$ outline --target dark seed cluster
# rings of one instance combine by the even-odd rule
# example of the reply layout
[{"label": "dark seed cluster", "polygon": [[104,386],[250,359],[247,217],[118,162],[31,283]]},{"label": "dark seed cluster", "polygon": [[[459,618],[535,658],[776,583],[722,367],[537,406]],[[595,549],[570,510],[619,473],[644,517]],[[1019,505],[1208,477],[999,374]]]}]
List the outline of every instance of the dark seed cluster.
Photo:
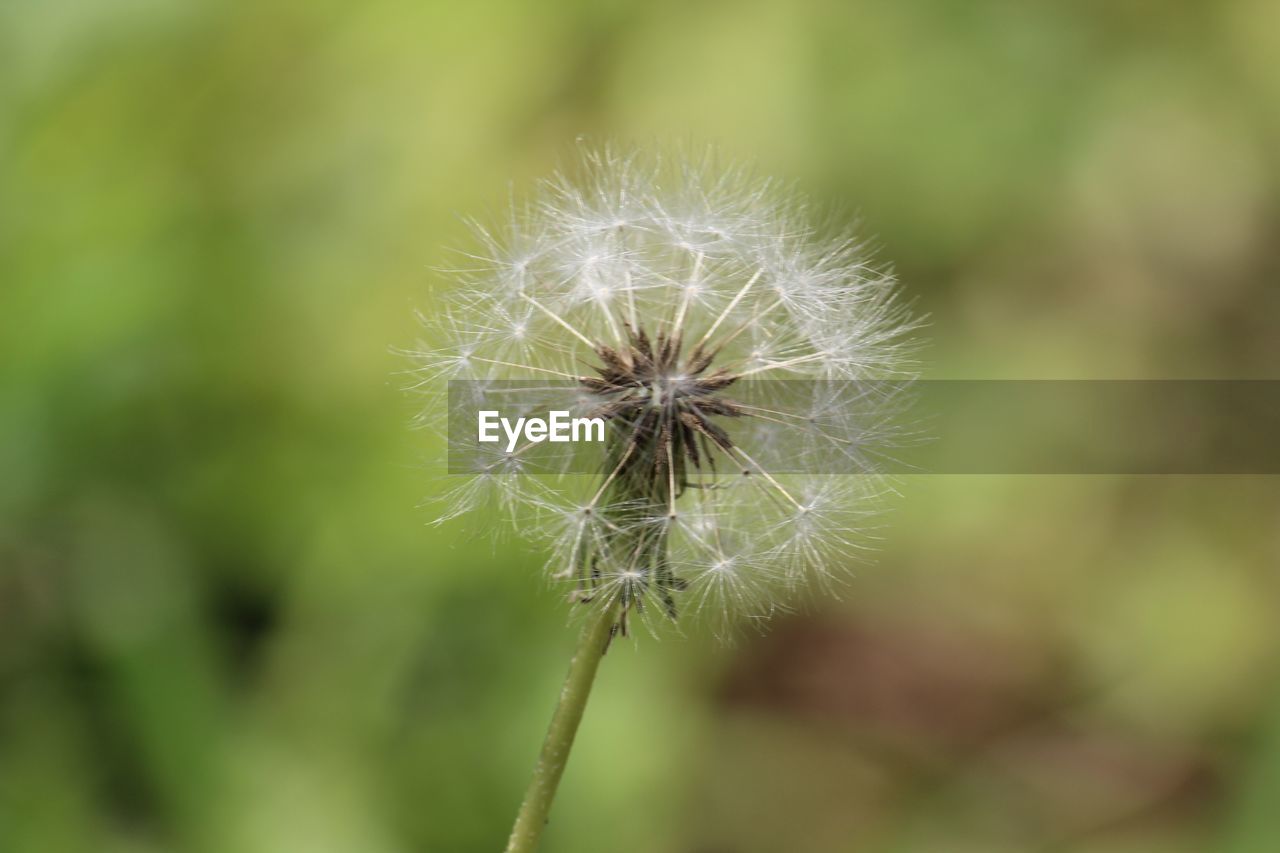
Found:
[{"label": "dark seed cluster", "polygon": [[712,417],[741,417],[743,409],[720,394],[740,377],[726,368],[710,369],[716,353],[697,345],[683,359],[681,336],[659,333],[652,342],[644,330],[627,327],[629,346],[623,351],[600,343],[595,349],[603,364],[597,369],[598,377],[583,377],[580,383],[593,393],[608,398],[592,415],[612,423],[623,440],[616,463],[620,468],[617,476],[635,482],[650,481],[649,496],[677,497],[690,485],[689,474],[706,468],[715,473],[713,447],[731,455],[733,448],[731,437]]},{"label": "dark seed cluster", "polygon": [[[644,591],[655,591],[669,617],[677,616],[673,593],[684,589],[684,581],[675,576],[667,558],[666,521],[675,521],[675,500],[688,488],[701,486],[694,475],[700,473],[716,474],[715,450],[732,457],[735,448],[729,433],[712,418],[736,418],[746,414],[739,405],[721,394],[741,377],[727,368],[711,368],[718,350],[696,345],[685,355],[680,335],[661,332],[652,340],[644,330],[627,325],[627,348],[596,344],[595,351],[601,362],[594,376],[582,376],[580,384],[603,402],[590,413],[609,422],[613,437],[607,455],[607,472],[610,477],[611,500],[605,502],[620,533],[609,544],[613,559],[623,558],[636,574],[636,594],[623,594],[620,629],[625,631],[627,609],[641,606]],[[587,571],[579,573],[580,600],[589,600],[602,553],[589,554]]]}]

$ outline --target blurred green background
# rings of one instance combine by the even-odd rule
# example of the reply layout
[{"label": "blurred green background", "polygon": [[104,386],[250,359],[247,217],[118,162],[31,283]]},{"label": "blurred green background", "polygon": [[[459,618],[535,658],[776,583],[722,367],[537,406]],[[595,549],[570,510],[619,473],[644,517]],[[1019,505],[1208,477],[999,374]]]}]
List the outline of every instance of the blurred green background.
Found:
[{"label": "blurred green background", "polygon": [[[1269,0],[647,2],[9,2],[0,3],[0,851],[40,853],[496,851],[504,843],[572,646],[566,608],[537,576],[538,552],[484,542],[486,518],[435,529],[419,504],[445,485],[430,462],[440,438],[407,427],[415,408],[392,346],[413,346],[415,307],[430,312],[451,285],[432,270],[468,239],[458,216],[496,208],[572,149],[575,138],[711,142],[862,218],[931,322],[927,375],[934,378],[1275,378],[1280,352],[1280,6]],[[844,594],[724,648],[697,635],[619,644],[607,658],[546,836],[546,851],[677,853],[1280,851],[1280,482],[1276,478],[970,477],[905,477],[878,556]]]}]

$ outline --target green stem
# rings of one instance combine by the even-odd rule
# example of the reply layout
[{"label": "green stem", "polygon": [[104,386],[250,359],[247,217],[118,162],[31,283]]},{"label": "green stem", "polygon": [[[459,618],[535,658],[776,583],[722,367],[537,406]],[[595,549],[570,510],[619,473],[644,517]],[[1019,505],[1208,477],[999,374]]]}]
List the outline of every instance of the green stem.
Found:
[{"label": "green stem", "polygon": [[529,786],[518,814],[506,849],[508,853],[531,853],[536,850],[554,797],[602,657],[607,649],[616,616],[616,606],[609,606],[593,614],[583,628]]}]

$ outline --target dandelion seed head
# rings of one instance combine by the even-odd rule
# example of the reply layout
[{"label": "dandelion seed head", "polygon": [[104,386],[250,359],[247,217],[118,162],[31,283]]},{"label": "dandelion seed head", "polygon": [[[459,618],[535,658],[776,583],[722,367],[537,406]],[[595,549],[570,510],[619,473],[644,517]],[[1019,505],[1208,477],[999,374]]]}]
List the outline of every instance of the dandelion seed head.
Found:
[{"label": "dandelion seed head", "polygon": [[[419,385],[446,379],[543,380],[570,385],[573,412],[602,417],[608,427],[596,475],[535,476],[524,469],[520,450],[480,456],[473,476],[452,497],[452,514],[491,504],[548,540],[551,576],[572,586],[571,599],[587,606],[618,607],[624,616],[674,618],[686,612],[708,615],[722,627],[743,616],[763,618],[783,607],[801,585],[838,579],[865,548],[864,523],[881,490],[872,472],[872,449],[891,434],[891,395],[858,392],[858,380],[909,376],[913,318],[899,300],[892,272],[873,262],[863,241],[818,227],[810,207],[794,192],[739,166],[722,164],[712,152],[655,156],[603,147],[539,185],[531,202],[515,205],[496,227],[475,226],[477,247],[467,255],[447,311],[423,319],[430,341],[415,352]],[[748,383],[778,380],[839,380],[820,393],[749,400],[738,393]]]}]

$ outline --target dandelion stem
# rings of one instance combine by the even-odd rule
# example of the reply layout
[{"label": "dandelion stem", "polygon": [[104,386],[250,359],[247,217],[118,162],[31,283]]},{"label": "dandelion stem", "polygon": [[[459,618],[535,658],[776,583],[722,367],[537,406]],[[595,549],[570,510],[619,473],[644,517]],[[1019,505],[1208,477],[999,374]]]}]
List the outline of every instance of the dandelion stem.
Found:
[{"label": "dandelion stem", "polygon": [[531,853],[536,850],[588,698],[593,684],[599,663],[608,646],[617,617],[617,605],[594,611],[583,628],[529,786],[518,814],[506,849],[508,853]]}]

